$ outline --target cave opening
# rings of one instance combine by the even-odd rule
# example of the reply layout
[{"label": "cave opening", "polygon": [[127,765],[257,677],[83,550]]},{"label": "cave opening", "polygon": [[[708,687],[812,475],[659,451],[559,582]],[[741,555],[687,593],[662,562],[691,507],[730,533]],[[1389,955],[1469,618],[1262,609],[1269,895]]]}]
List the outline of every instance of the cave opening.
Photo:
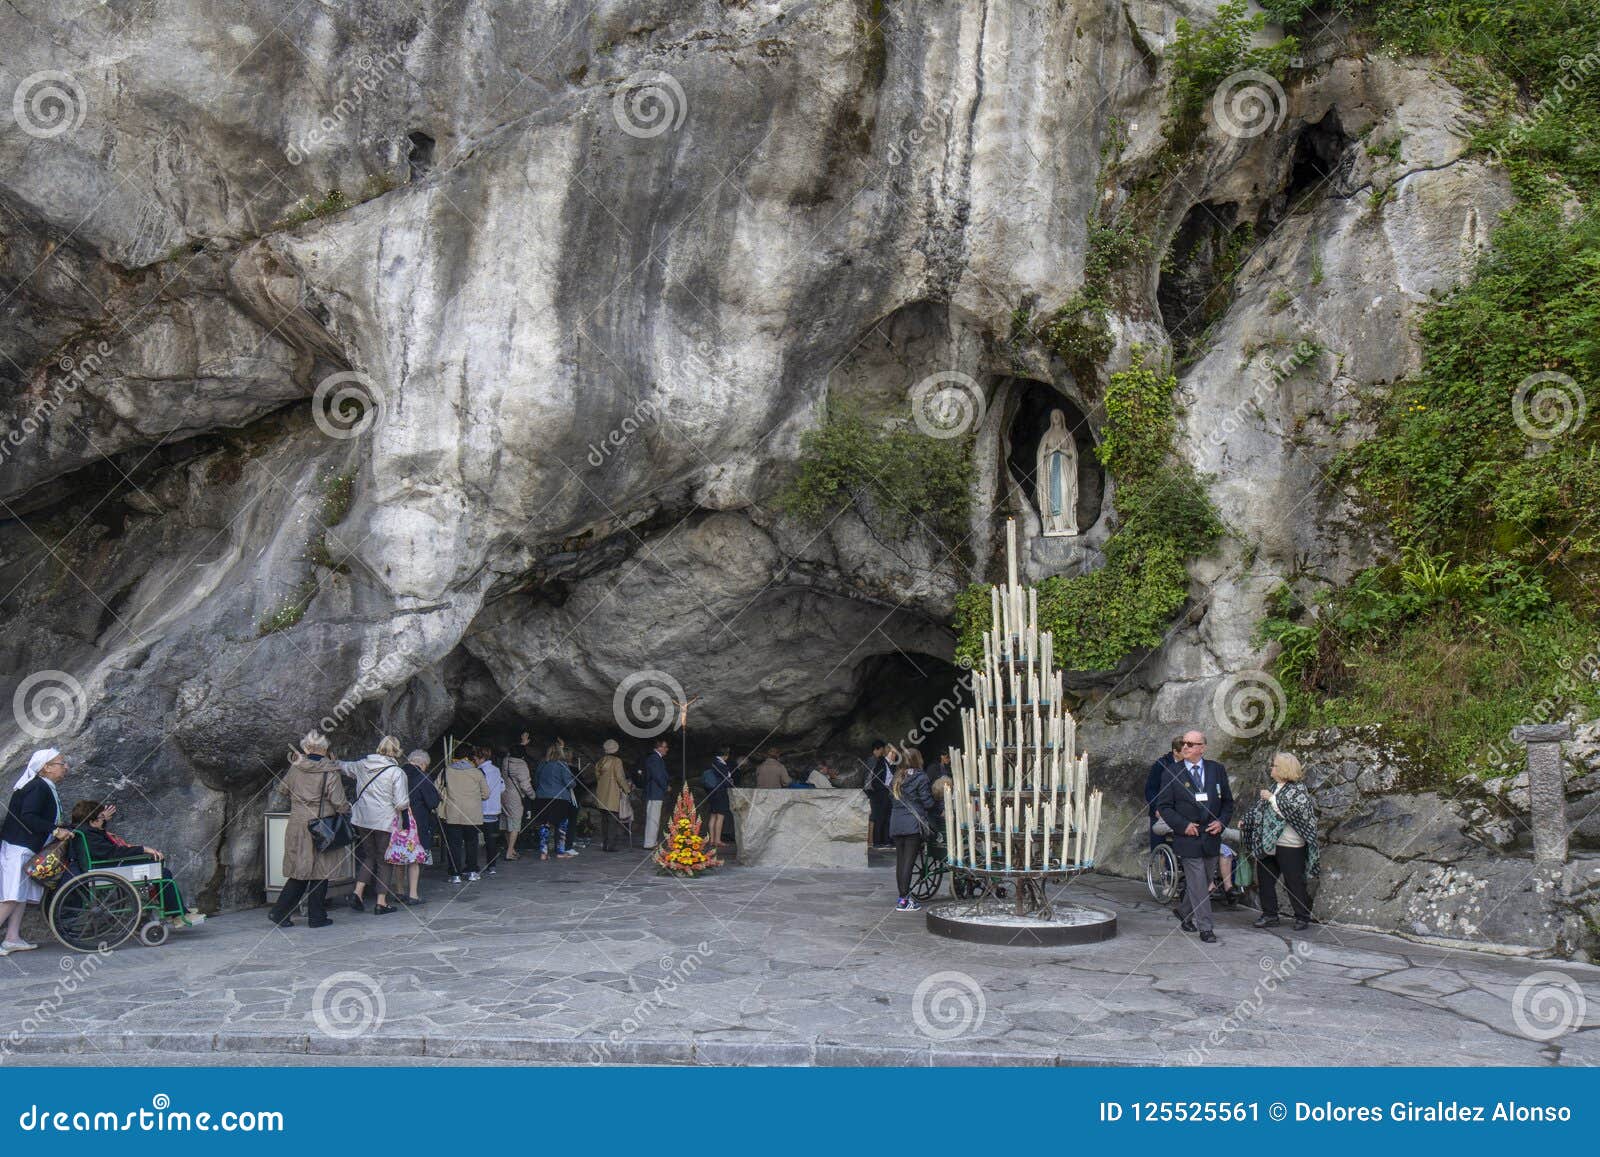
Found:
[{"label": "cave opening", "polygon": [[1076,448],[1078,482],[1077,523],[1079,534],[1085,533],[1100,517],[1105,486],[1104,470],[1094,452],[1096,440],[1086,415],[1073,401],[1045,383],[1017,381],[1015,385],[1016,403],[1006,443],[1006,469],[1029,503],[1037,510],[1036,481],[1038,448],[1049,427],[1052,411],[1061,410]]},{"label": "cave opening", "polygon": [[1235,275],[1257,239],[1254,221],[1241,220],[1238,203],[1201,203],[1192,207],[1181,222],[1162,262],[1156,297],[1162,320],[1178,358],[1186,359],[1197,349],[1206,330],[1225,311],[1232,295]]},{"label": "cave opening", "polygon": [[1288,202],[1292,204],[1303,197],[1314,196],[1326,188],[1337,187],[1348,167],[1347,158],[1351,140],[1343,131],[1337,109],[1330,109],[1321,120],[1303,129],[1296,140],[1288,184],[1285,190]]},{"label": "cave opening", "polygon": [[836,770],[848,773],[864,769],[870,756],[871,744],[878,739],[919,748],[929,766],[937,764],[939,753],[961,743],[960,710],[973,706],[972,672],[945,660],[924,653],[896,651],[867,658],[859,668],[861,693],[844,723],[822,743],[820,754],[829,759]]},{"label": "cave opening", "polygon": [[425,132],[417,131],[410,134],[408,138],[409,143],[408,160],[410,179],[414,181],[426,175],[434,166],[436,143],[434,138]]}]

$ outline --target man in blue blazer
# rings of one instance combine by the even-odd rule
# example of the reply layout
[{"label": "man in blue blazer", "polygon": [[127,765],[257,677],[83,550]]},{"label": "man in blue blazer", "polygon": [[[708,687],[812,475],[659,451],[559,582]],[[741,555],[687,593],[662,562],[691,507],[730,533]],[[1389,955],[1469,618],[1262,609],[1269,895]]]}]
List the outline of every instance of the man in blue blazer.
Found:
[{"label": "man in blue blazer", "polygon": [[646,807],[644,846],[650,850],[656,846],[664,801],[670,789],[670,775],[664,758],[670,746],[665,736],[657,739],[651,752],[646,757],[643,764]]},{"label": "man in blue blazer", "polygon": [[1156,799],[1156,812],[1172,828],[1174,850],[1184,870],[1185,893],[1180,913],[1183,931],[1198,931],[1201,942],[1215,943],[1209,888],[1217,870],[1222,832],[1234,813],[1234,802],[1224,765],[1204,758],[1206,739],[1204,733],[1194,729],[1184,734],[1175,766],[1170,770]]}]

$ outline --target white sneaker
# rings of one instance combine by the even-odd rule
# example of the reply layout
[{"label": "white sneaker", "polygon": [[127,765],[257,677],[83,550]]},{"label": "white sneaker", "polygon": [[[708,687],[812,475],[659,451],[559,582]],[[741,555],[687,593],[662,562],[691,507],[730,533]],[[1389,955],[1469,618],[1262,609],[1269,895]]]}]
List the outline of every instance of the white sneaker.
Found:
[{"label": "white sneaker", "polygon": [[24,951],[37,949],[38,945],[20,940],[15,941],[7,940],[1,945],[7,953]]},{"label": "white sneaker", "polygon": [[458,875],[453,875],[448,878],[448,883],[454,885],[458,885],[462,884],[462,877]]},{"label": "white sneaker", "polygon": [[469,872],[466,877],[467,882],[476,882],[481,880],[481,875],[477,872]]}]

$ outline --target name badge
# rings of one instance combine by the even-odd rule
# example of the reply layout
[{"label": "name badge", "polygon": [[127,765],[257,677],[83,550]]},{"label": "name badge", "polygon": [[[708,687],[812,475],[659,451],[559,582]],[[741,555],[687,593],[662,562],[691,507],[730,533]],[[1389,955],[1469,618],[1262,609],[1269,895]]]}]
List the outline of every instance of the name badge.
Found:
[{"label": "name badge", "polygon": [[1198,802],[1209,802],[1209,794],[1206,792],[1196,792],[1193,798]]}]

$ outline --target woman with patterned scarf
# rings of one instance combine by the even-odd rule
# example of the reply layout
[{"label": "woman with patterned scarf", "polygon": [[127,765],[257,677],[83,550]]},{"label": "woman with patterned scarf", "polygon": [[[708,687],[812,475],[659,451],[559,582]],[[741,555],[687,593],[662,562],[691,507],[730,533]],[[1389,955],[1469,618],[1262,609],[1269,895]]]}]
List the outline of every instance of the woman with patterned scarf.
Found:
[{"label": "woman with patterned scarf", "polygon": [[1245,846],[1259,866],[1261,915],[1254,923],[1260,929],[1280,924],[1276,883],[1281,878],[1290,897],[1296,932],[1308,928],[1311,918],[1307,881],[1317,876],[1319,853],[1316,807],[1304,782],[1304,771],[1298,758],[1282,751],[1274,756],[1270,772],[1275,788],[1260,790],[1260,802],[1242,824]]}]

